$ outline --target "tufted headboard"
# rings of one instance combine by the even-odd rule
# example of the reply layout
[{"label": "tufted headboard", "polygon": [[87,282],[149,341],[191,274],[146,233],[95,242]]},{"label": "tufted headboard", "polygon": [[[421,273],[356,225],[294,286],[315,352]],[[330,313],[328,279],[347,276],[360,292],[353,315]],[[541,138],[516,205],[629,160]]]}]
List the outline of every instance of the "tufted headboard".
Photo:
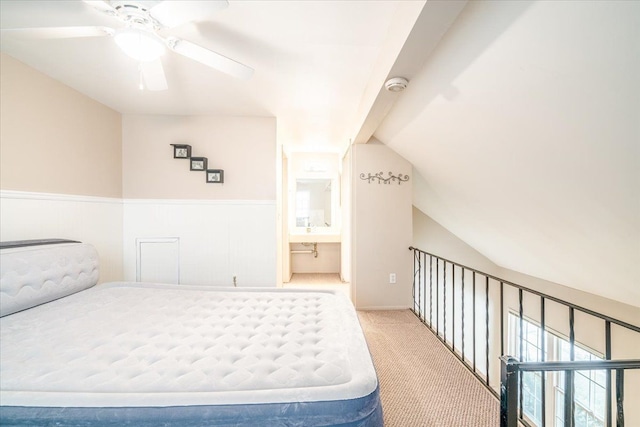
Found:
[{"label": "tufted headboard", "polygon": [[98,269],[98,254],[93,245],[56,239],[48,240],[9,242],[0,245],[0,316],[4,316],[75,293],[93,286],[97,283],[99,274]]}]

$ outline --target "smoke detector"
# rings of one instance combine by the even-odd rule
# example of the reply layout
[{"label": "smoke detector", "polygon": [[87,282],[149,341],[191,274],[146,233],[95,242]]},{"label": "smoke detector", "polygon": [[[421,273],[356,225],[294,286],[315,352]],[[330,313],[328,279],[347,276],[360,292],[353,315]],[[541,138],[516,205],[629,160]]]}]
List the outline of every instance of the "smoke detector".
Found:
[{"label": "smoke detector", "polygon": [[404,90],[407,86],[408,84],[408,80],[402,77],[393,77],[395,78],[391,78],[385,82],[385,89],[391,92],[400,92]]}]

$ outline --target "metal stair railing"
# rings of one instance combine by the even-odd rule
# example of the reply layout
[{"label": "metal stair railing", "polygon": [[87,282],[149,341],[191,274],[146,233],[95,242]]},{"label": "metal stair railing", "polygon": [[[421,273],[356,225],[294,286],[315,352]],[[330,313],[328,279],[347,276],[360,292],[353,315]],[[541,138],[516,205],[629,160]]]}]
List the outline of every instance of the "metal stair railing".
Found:
[{"label": "metal stair railing", "polygon": [[[568,370],[565,381],[572,380],[565,397],[573,393],[573,372],[583,369],[573,368],[586,362],[573,362],[575,343],[575,313],[582,313],[604,321],[605,361],[594,361],[593,363],[607,362],[605,385],[606,403],[605,427],[612,427],[612,384],[611,369],[616,370],[616,375],[620,375],[616,363],[623,362],[628,365],[623,369],[636,369],[635,365],[639,360],[612,361],[612,325],[640,334],[640,327],[561,299],[512,282],[419,249],[414,247],[409,247],[414,256],[413,305],[412,311],[463,364],[496,398],[501,399],[497,377],[491,383],[492,361],[505,357],[505,289],[515,288],[518,294],[518,312],[519,330],[523,332],[524,316],[524,295],[532,295],[539,298],[539,324],[543,338],[548,330],[545,320],[546,308],[544,303],[551,301],[568,309],[568,335],[572,362],[545,362],[545,340],[542,338],[541,362],[519,362],[514,358],[502,360],[501,371],[505,363],[520,372]],[[471,351],[465,347],[465,322],[469,322],[468,314],[465,319],[465,304],[469,304],[465,295],[465,286],[471,286]],[[519,393],[515,394],[518,401],[516,416],[519,423],[530,426],[523,416],[522,407],[522,381],[517,383]],[[495,332],[490,326],[490,304],[498,306],[495,314],[491,316],[495,324],[495,316],[499,316],[499,337],[494,336]],[[545,406],[545,387],[546,376],[542,375],[541,395],[542,427],[546,425]],[[478,324],[483,321],[481,334],[484,339],[484,355],[477,355]],[[519,333],[519,354],[523,355],[523,333]],[[484,319],[477,320],[477,307],[484,310]],[[499,351],[491,346],[491,341],[498,341]],[[447,318],[449,314],[452,332],[447,330]],[[462,321],[456,326],[456,318]],[[616,381],[616,389],[621,387]],[[574,427],[573,423],[564,427]],[[555,369],[560,365],[564,369]],[[509,399],[514,399],[513,395],[509,395]],[[618,408],[618,413],[624,409]]]},{"label": "metal stair railing", "polygon": [[610,374],[611,370],[616,370],[616,427],[624,427],[624,372],[628,369],[640,369],[640,360],[615,360],[593,361],[555,362],[521,362],[510,356],[501,356],[500,416],[500,427],[517,427],[520,420],[518,409],[519,380],[521,372],[537,372],[564,371],[565,375],[564,412],[564,427],[575,427],[574,392],[574,371],[597,370],[605,370]]}]

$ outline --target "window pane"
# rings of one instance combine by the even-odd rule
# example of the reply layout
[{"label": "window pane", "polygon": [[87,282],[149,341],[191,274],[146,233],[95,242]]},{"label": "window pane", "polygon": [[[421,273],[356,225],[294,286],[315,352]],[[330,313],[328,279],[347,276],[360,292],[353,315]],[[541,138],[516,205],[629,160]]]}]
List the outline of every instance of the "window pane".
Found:
[{"label": "window pane", "polygon": [[588,427],[587,420],[587,414],[585,410],[583,408],[576,404],[575,409],[575,427]]},{"label": "window pane", "polygon": [[606,406],[606,399],[605,388],[598,386],[595,387],[594,406],[594,413],[598,416],[603,419],[605,414]]},{"label": "window pane", "polygon": [[570,346],[568,342],[564,340],[556,338],[556,342],[560,342],[559,349],[559,360],[562,361],[569,361],[570,359]]},{"label": "window pane", "polygon": [[[606,371],[576,371],[574,378],[574,399],[576,411],[575,415],[576,419],[575,427],[601,427],[603,424],[606,401],[604,390],[604,384],[606,381]],[[571,347],[568,341],[555,337],[553,341],[556,351],[557,357],[561,360],[570,360],[570,353]],[[598,356],[576,345],[574,348],[575,361],[579,361],[602,360]],[[558,373],[555,375],[557,394],[556,399],[558,399],[564,389],[564,373]],[[556,417],[563,421],[564,402],[560,396],[561,400],[556,402]]]},{"label": "window pane", "polygon": [[526,354],[525,352],[526,361],[538,361],[539,350],[537,347],[532,344],[528,343],[525,348],[526,348]]},{"label": "window pane", "polygon": [[526,328],[526,332],[525,339],[529,342],[535,344],[536,346],[538,345],[539,329],[538,327],[528,322],[526,322],[527,327]]},{"label": "window pane", "polygon": [[574,346],[575,348],[574,353],[576,362],[577,361],[586,361],[591,360],[590,353],[576,346]]},{"label": "window pane", "polygon": [[557,390],[556,395],[556,416],[563,420],[564,418],[564,393]]},{"label": "window pane", "polygon": [[574,377],[575,391],[575,400],[585,407],[590,408],[590,383],[589,379],[582,374],[582,372],[576,372]]}]

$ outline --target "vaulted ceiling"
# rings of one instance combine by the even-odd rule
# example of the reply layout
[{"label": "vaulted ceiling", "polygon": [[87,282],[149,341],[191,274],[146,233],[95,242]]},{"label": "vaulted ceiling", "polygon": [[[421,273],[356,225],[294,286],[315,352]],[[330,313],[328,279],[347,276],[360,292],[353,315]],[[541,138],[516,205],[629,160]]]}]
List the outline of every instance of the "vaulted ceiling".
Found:
[{"label": "vaulted ceiling", "polygon": [[420,175],[414,205],[497,264],[507,268],[640,307],[640,77],[640,3],[623,1],[521,2],[470,1],[375,132],[375,137],[411,161]]}]

